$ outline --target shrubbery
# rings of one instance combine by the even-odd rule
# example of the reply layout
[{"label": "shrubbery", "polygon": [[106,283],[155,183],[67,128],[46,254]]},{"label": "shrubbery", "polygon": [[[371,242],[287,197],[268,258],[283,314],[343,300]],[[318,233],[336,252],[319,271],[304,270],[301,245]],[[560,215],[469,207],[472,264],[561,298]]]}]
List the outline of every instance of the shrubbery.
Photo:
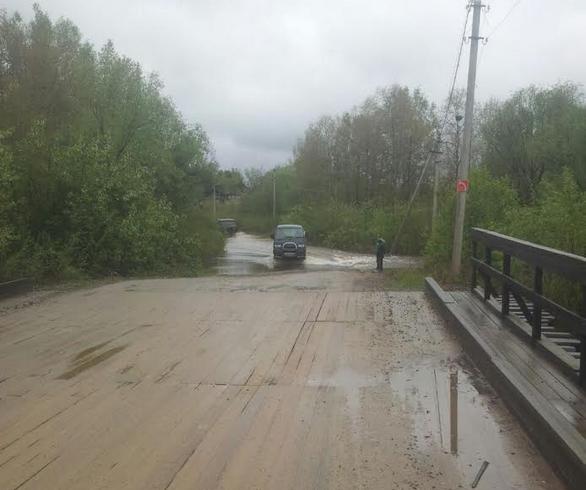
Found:
[{"label": "shrubbery", "polygon": [[[379,207],[371,204],[357,205],[346,204],[334,201],[330,202],[295,206],[292,211],[284,216],[280,221],[302,224],[309,233],[311,243],[318,244],[334,248],[372,253],[374,248],[374,244],[377,237],[383,237],[387,242],[388,247],[391,247],[406,212],[406,205]],[[430,211],[428,206],[419,205],[414,207],[399,238],[396,253],[407,255],[418,255],[422,253],[430,221]]]},{"label": "shrubbery", "polygon": [[[470,252],[469,233],[470,227],[481,227],[550,247],[586,256],[586,192],[580,188],[572,172],[566,168],[561,175],[548,176],[538,187],[536,201],[530,204],[521,204],[513,187],[506,179],[493,178],[486,168],[474,169],[471,178],[471,190],[468,201],[466,220],[464,251],[464,274],[468,273]],[[450,277],[449,268],[452,250],[453,225],[455,206],[455,194],[447,189],[442,200],[441,212],[436,226],[425,247],[426,266],[438,279],[461,279]],[[545,288],[546,294],[569,306],[577,306],[580,302],[579,286],[549,274],[545,274]],[[513,261],[514,276],[531,287],[533,270],[518,261]],[[497,268],[500,257],[495,253]]]},{"label": "shrubbery", "polygon": [[0,56],[0,165],[0,279],[28,276],[43,280],[64,279],[83,275],[196,274],[208,257],[217,255],[223,249],[223,238],[216,225],[200,206],[211,192],[218,171],[207,136],[200,127],[187,125],[168,99],[161,94],[162,84],[155,75],[144,75],[139,64],[119,55],[110,42],[97,53],[89,44],[81,42],[81,35],[71,22],[61,19],[54,24],[36,5],[34,18],[28,25],[17,15],[10,17],[0,11]]},{"label": "shrubbery", "polygon": [[[469,232],[472,227],[479,227],[499,231],[502,227],[507,214],[519,206],[516,193],[508,181],[503,178],[495,178],[484,168],[476,168],[471,173],[470,179],[471,191],[467,200],[466,216],[464,236],[463,259],[464,265],[469,262],[470,253]],[[447,279],[452,252],[453,229],[455,214],[456,194],[452,186],[447,186],[442,190],[438,218],[434,228],[425,246],[425,253],[426,267],[436,276],[442,279]]]},{"label": "shrubbery", "polygon": [[[27,200],[17,195],[18,187],[4,187],[0,193],[0,277],[5,279],[28,276],[41,280],[68,279],[85,275],[96,276],[115,273],[122,275],[151,274],[169,274],[192,275],[198,272],[206,258],[221,253],[224,239],[208,212],[195,208],[178,213],[166,199],[154,197],[154,181],[148,174],[138,175],[132,167],[117,166],[108,170],[103,163],[94,160],[88,155],[85,178],[75,183],[58,182],[67,190],[60,203],[47,217],[44,227],[36,232],[23,222],[25,216],[21,207],[27,204]],[[7,150],[0,146],[3,177],[0,186],[8,182],[14,184],[13,176],[19,172],[10,166]]]},{"label": "shrubbery", "polygon": [[[543,245],[584,256],[586,256],[586,192],[579,187],[577,180],[572,171],[566,168],[560,176],[551,176],[543,181],[537,189],[537,198],[534,204],[519,207],[509,210],[502,224],[498,226],[499,231],[507,234]],[[582,296],[580,285],[566,280],[546,272],[544,276],[544,289],[546,294],[569,307],[582,308]],[[530,286],[532,279],[532,271],[525,270],[525,282]]]}]

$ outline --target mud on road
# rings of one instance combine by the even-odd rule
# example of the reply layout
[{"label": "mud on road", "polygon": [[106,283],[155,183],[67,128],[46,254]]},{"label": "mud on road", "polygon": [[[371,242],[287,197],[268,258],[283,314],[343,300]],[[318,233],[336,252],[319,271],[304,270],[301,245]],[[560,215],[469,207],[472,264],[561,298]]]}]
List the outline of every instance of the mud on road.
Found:
[{"label": "mud on road", "polygon": [[[384,292],[374,272],[330,271],[275,273],[259,276],[130,281],[51,297],[25,308],[6,312],[0,319],[0,489],[130,489],[287,488],[444,489],[469,488],[484,460],[490,463],[477,489],[552,489],[563,488],[487,383],[463,361],[463,352],[420,293]],[[450,445],[449,372],[458,372],[458,450],[452,455]]]}]

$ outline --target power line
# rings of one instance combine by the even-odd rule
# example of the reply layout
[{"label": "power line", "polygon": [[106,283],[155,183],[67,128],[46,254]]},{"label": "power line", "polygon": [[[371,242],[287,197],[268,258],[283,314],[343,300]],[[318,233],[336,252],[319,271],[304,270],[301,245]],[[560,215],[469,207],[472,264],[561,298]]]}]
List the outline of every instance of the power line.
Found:
[{"label": "power line", "polygon": [[[468,5],[461,38],[453,75],[451,80],[451,84],[447,103],[446,105],[444,117],[439,130],[439,139],[441,140],[449,114],[450,107],[451,107],[462,56],[463,48],[466,38],[466,34],[470,12],[470,5]],[[409,217],[411,209],[417,195],[426,172],[429,165],[437,151],[436,147],[439,141],[436,141],[429,152],[427,158],[417,182],[414,190],[410,198],[405,216],[401,223],[394,240],[390,252],[390,256],[395,253],[399,238],[406,222]]]},{"label": "power line", "polygon": [[[509,9],[505,15],[490,32],[485,38],[480,48],[480,53],[478,62],[478,66],[481,66],[485,49],[484,48],[489,39],[506,21],[510,16],[515,9],[521,2],[523,0],[516,0]],[[488,17],[488,13],[486,10],[484,13],[483,20],[485,23],[485,27],[492,27]]]},{"label": "power line", "polygon": [[515,9],[521,2],[523,0],[516,0],[505,15],[501,20],[486,37],[486,39],[490,38],[506,21]]},{"label": "power line", "polygon": [[470,7],[468,6],[463,28],[461,39],[458,51],[457,60],[455,66],[454,73],[452,79],[451,86],[444,116],[444,119],[441,126],[440,134],[443,133],[444,128],[449,114],[449,110],[451,105],[455,88],[457,77],[459,70],[463,49],[465,43],[466,37],[466,33],[470,12]]}]

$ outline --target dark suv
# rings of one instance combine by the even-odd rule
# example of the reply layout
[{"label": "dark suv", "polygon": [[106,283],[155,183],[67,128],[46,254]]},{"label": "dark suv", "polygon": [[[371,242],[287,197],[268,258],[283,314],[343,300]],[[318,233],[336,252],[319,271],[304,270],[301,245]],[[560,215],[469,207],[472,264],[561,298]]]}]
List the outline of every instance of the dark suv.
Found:
[{"label": "dark suv", "polygon": [[236,233],[237,229],[237,223],[235,219],[227,218],[222,218],[217,220],[217,222],[221,230],[225,233],[229,235],[232,235]]},{"label": "dark suv", "polygon": [[278,225],[271,236],[273,239],[273,252],[274,258],[291,258],[304,260],[306,257],[306,234],[302,226],[291,224],[287,224],[283,225]]}]

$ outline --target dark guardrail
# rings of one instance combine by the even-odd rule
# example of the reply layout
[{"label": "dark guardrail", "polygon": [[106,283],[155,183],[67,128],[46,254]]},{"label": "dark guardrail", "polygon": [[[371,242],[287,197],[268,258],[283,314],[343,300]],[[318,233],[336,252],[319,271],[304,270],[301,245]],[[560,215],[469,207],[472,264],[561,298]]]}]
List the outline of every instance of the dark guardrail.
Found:
[{"label": "dark guardrail", "polygon": [[[502,315],[509,315],[510,300],[513,296],[521,308],[526,319],[531,325],[533,339],[541,339],[542,321],[542,314],[544,310],[552,314],[560,325],[580,340],[579,382],[583,387],[586,383],[586,311],[586,258],[479,228],[473,228],[471,233],[472,247],[472,277],[471,282],[472,290],[476,291],[478,276],[482,278],[484,301],[489,300],[493,296],[501,296]],[[553,274],[580,285],[582,298],[582,311],[574,311],[557,303],[544,295],[543,286],[543,273]],[[522,261],[533,269],[533,286],[529,287],[512,277],[511,258]],[[495,267],[493,252],[502,252],[502,271]],[[500,292],[495,288],[491,279],[497,280],[500,285]],[[479,244],[484,247],[484,255],[479,258]]]}]

